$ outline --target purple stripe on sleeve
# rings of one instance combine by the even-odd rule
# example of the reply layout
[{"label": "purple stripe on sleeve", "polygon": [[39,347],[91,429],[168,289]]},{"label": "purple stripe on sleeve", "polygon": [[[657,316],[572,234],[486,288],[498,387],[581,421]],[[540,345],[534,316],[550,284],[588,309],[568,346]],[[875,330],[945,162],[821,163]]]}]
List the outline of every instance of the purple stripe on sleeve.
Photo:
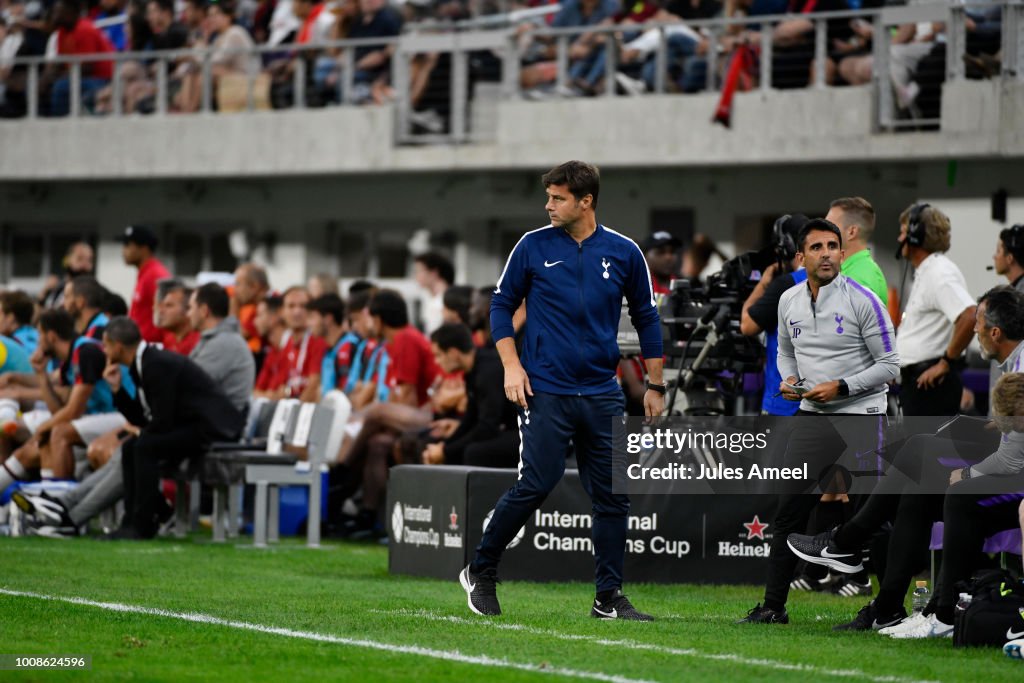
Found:
[{"label": "purple stripe on sleeve", "polygon": [[866,296],[871,303],[879,325],[881,332],[884,350],[888,353],[892,351],[892,343],[890,334],[886,324],[882,306],[880,301],[875,294],[852,279],[847,278],[847,281],[857,290]]}]

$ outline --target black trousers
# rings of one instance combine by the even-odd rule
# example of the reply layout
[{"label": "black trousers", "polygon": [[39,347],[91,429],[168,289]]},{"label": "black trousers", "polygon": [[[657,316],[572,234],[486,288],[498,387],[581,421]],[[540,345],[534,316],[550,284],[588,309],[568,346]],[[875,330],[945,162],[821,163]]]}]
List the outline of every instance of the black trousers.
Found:
[{"label": "black trousers", "polygon": [[[935,594],[938,607],[947,608],[954,606],[957,599],[956,582],[969,579],[976,566],[985,538],[1003,530],[1018,528],[1020,523],[1019,510],[1024,494],[1024,476],[1018,475],[1006,477],[980,477],[961,482],[951,487],[945,497],[943,510],[944,526],[942,561]],[[999,489],[1008,493],[995,494]]]},{"label": "black trousers", "polygon": [[165,433],[155,434],[143,431],[138,437],[127,440],[122,446],[122,470],[124,481],[126,515],[124,525],[132,525],[140,536],[147,538],[153,537],[158,529],[158,515],[166,505],[159,490],[160,471],[164,467],[179,465],[186,458],[199,454],[209,441],[197,426],[187,425]]},{"label": "black trousers", "polygon": [[958,441],[933,435],[917,435],[910,437],[896,455],[886,476],[882,477],[860,511],[837,531],[836,542],[843,549],[860,549],[888,520],[894,523],[888,542],[885,571],[875,605],[881,613],[890,614],[899,610],[912,580],[926,558],[933,523],[942,519],[944,490],[948,484],[951,468],[942,464],[939,458],[953,458],[980,461],[998,445],[998,432],[979,436],[987,441],[970,442]]},{"label": "black trousers", "polygon": [[904,416],[953,416],[959,413],[963,387],[959,372],[954,369],[947,373],[941,383],[930,389],[921,389],[917,387],[917,378],[935,362],[927,361],[901,369],[900,403]]},{"label": "black trousers", "polygon": [[[782,610],[788,597],[789,587],[798,561],[796,556],[790,552],[786,543],[789,533],[805,533],[812,512],[820,500],[822,492],[813,486],[800,485],[780,494],[773,522],[774,530],[770,548],[764,603],[770,609]],[[799,420],[794,420],[788,435],[788,446],[783,457],[783,467],[799,467],[807,462],[809,475],[815,480],[837,462],[847,447],[847,443],[836,427],[837,421],[864,420],[866,416],[826,416],[799,410]]]}]

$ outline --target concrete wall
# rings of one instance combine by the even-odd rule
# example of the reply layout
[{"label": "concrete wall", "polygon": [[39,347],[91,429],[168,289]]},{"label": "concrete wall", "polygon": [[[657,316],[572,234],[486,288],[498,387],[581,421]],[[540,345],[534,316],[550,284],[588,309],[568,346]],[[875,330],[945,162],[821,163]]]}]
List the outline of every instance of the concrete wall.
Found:
[{"label": "concrete wall", "polygon": [[343,173],[349,174],[406,171],[529,169],[550,165],[567,158],[585,158],[606,167],[694,167],[848,161],[899,161],[944,158],[1019,158],[1024,156],[1024,82],[995,80],[983,82],[967,81],[948,85],[943,107],[944,129],[941,133],[874,134],[870,87],[740,93],[735,100],[732,129],[710,124],[718,95],[581,98],[541,102],[507,101],[496,105],[497,131],[494,142],[449,146],[395,146],[392,112],[389,106],[246,114],[0,122],[0,180],[27,180],[250,177]]},{"label": "concrete wall", "polygon": [[[494,283],[505,260],[507,245],[525,231],[546,223],[539,177],[546,165],[536,164],[528,171],[407,173],[316,176],[266,179],[221,179],[0,183],[0,230],[47,230],[71,223],[88,226],[101,237],[99,275],[111,288],[130,293],[135,273],[120,263],[120,249],[111,239],[129,222],[147,222],[161,230],[168,244],[181,226],[202,225],[222,231],[245,227],[258,239],[268,234],[276,236],[270,267],[272,280],[279,288],[302,281],[311,273],[325,271],[348,278],[359,274],[342,272],[339,261],[349,236],[360,235],[403,242],[417,229],[429,230],[435,238],[447,232],[457,240],[458,281],[478,285]],[[1000,226],[989,219],[989,196],[1000,187],[1010,193],[1009,222],[1024,221],[1024,187],[1020,161],[934,161],[903,163],[847,163],[695,168],[605,168],[598,219],[640,240],[652,229],[679,230],[679,226],[651,223],[652,209],[691,208],[697,230],[708,234],[728,252],[757,247],[757,227],[785,212],[824,216],[831,198],[861,194],[873,202],[879,215],[875,252],[891,282],[898,282],[900,270],[893,258],[899,212],[916,199],[926,199],[946,210],[953,219],[953,255],[961,265],[973,293],[979,294],[996,279],[986,271]]]}]

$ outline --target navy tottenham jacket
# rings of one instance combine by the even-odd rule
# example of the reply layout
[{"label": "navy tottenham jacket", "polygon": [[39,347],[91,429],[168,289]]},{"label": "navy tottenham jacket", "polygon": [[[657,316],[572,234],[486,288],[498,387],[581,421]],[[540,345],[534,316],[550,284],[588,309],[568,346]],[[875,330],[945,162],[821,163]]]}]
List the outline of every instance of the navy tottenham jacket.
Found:
[{"label": "navy tottenham jacket", "polygon": [[616,370],[619,359],[617,336],[623,296],[627,299],[631,320],[639,335],[643,357],[660,358],[663,354],[660,322],[647,265],[639,246],[629,238],[599,224],[595,232],[579,244],[563,230],[550,225],[524,234],[510,254],[492,299],[490,314],[494,342],[514,335],[512,316],[525,298],[527,313],[521,360],[534,391],[564,395],[595,395],[617,391]]}]

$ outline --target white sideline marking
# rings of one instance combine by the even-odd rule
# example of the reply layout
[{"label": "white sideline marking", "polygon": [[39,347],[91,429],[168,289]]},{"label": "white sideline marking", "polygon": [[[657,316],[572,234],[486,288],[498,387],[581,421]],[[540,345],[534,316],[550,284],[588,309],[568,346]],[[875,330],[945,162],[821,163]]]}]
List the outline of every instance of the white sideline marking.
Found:
[{"label": "white sideline marking", "polygon": [[730,654],[710,653],[690,648],[675,648],[630,640],[616,640],[587,635],[572,634],[511,623],[503,623],[480,619],[472,619],[440,614],[424,610],[369,610],[373,613],[400,616],[410,616],[428,620],[527,633],[569,641],[588,642],[607,647],[613,647],[733,663],[779,670],[822,675],[835,677],[864,679],[878,683],[940,683],[936,681],[911,679],[895,676],[878,676],[854,669],[831,669],[814,665],[784,662],[760,658],[753,658]]},{"label": "white sideline marking", "polygon": [[409,654],[448,661],[500,668],[513,669],[535,673],[601,681],[605,683],[653,683],[648,681],[601,673],[570,669],[544,664],[540,665],[520,663],[482,655],[466,655],[457,651],[439,650],[413,645],[398,645],[363,639],[355,639],[313,632],[266,626],[249,622],[230,620],[196,612],[178,612],[161,609],[117,603],[95,601],[83,598],[56,596],[0,588],[0,595],[23,597],[95,607],[116,612],[157,616],[197,623],[222,626],[261,633],[370,649],[394,653]]}]

